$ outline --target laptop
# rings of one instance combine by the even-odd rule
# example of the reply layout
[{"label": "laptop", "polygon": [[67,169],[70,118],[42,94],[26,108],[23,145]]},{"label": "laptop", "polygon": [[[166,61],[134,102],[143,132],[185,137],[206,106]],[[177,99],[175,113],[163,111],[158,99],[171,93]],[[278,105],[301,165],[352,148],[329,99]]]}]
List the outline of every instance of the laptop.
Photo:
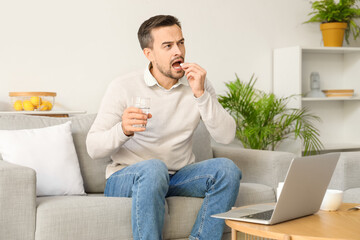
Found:
[{"label": "laptop", "polygon": [[224,219],[228,219],[240,221],[270,225],[310,215],[316,213],[319,209],[328,186],[340,156],[340,153],[328,153],[330,154],[317,155],[305,157],[299,157],[293,159],[287,173],[281,193],[276,204],[258,204],[245,207],[238,209],[234,209],[227,212],[214,215],[212,217]]}]

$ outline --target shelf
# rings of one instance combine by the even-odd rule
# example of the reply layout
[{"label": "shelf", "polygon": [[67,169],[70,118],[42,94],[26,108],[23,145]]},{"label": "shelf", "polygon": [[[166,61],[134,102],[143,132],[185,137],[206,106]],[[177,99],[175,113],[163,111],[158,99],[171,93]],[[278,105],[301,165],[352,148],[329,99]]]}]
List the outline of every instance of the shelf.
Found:
[{"label": "shelf", "polygon": [[56,115],[69,114],[67,115],[76,114],[84,114],[87,112],[85,111],[0,111],[0,114],[19,114],[36,115]]},{"label": "shelf", "polygon": [[360,143],[348,142],[343,142],[339,143],[323,143],[324,145],[324,151],[329,150],[335,151],[336,150],[347,150],[356,149],[360,149]]},{"label": "shelf", "polygon": [[[347,151],[356,150],[360,149],[360,143],[347,142],[343,142],[341,143],[323,143],[324,147],[325,148],[320,151],[329,151],[334,152],[339,151],[339,152],[343,151]],[[304,149],[301,151],[304,152]]]},{"label": "shelf", "polygon": [[306,97],[302,98],[302,101],[360,101],[360,97],[331,97],[319,98],[315,98]]},{"label": "shelf", "polygon": [[337,53],[341,54],[348,53],[360,53],[360,48],[354,47],[301,47],[304,53]]}]

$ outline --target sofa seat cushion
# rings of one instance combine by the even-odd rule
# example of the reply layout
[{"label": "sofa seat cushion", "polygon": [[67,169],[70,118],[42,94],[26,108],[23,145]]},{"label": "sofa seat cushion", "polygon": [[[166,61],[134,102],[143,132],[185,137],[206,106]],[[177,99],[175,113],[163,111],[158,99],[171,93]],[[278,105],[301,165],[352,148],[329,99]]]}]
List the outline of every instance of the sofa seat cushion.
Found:
[{"label": "sofa seat cushion", "polygon": [[[36,237],[37,240],[46,240],[50,239],[55,240],[73,239],[82,240],[95,240],[100,239],[104,240],[117,239],[132,239],[131,226],[131,198],[117,198],[105,197],[101,194],[91,194],[87,196],[63,196],[41,197],[37,198]],[[190,234],[198,212],[200,210],[203,200],[202,198],[179,197],[170,197],[166,199],[164,231],[164,239],[178,239],[187,238]],[[240,195],[235,206],[241,206],[252,204],[270,202],[275,202],[275,194],[272,188],[266,185],[250,183],[240,183]],[[227,226],[223,232],[231,232]]]},{"label": "sofa seat cushion", "polygon": [[[37,198],[36,234],[35,235],[37,240],[64,240],[68,239],[85,240],[107,240],[132,239],[131,224],[131,198],[118,198],[104,197],[100,194],[95,194],[86,196],[67,196],[41,197]],[[164,233],[164,239],[169,239],[186,238],[189,236],[199,210],[203,201],[201,198],[171,197],[166,200],[166,207]]]},{"label": "sofa seat cushion", "polygon": [[176,239],[187,238],[190,234],[198,213],[200,209],[203,202],[203,198],[181,197],[170,197],[166,199],[166,207],[164,229],[163,233],[164,239]]},{"label": "sofa seat cushion", "polygon": [[107,240],[114,239],[131,239],[131,224],[130,219],[131,199],[125,198],[108,198],[97,196],[92,197],[86,196],[54,196],[52,197],[37,197],[37,204],[36,227],[35,239],[42,240],[51,239],[56,240],[75,239],[79,240],[92,239],[102,239]]},{"label": "sofa seat cushion", "polygon": [[272,187],[266,185],[254,183],[240,183],[240,187],[239,196],[236,201],[235,206],[237,207],[249,205],[253,204],[266,203],[276,202],[276,199],[275,192]]},{"label": "sofa seat cushion", "polygon": [[344,190],[343,202],[350,203],[360,203],[360,188],[352,188],[345,191]]}]

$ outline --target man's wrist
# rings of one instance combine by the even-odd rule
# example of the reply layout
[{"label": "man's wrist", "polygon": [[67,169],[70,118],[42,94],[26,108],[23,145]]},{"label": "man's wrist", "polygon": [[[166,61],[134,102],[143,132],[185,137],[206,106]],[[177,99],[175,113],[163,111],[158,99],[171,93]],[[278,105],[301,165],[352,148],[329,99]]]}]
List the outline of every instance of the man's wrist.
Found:
[{"label": "man's wrist", "polygon": [[135,134],[133,133],[131,134],[123,132],[125,136],[130,137],[131,137]]},{"label": "man's wrist", "polygon": [[194,96],[197,98],[199,98],[204,94],[204,90],[200,91],[199,91],[195,93],[194,92]]},{"label": "man's wrist", "polygon": [[125,131],[123,124],[122,122],[121,124],[121,128],[123,133],[126,137],[130,137],[134,135],[134,132],[130,133],[132,132],[129,132]]}]

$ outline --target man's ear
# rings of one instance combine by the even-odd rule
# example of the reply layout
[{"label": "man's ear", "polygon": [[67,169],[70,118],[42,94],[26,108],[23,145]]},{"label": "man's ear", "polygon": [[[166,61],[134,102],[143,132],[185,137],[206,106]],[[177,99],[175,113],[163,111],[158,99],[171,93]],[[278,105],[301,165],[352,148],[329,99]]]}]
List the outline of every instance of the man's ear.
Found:
[{"label": "man's ear", "polygon": [[154,58],[152,49],[148,48],[144,48],[143,51],[144,54],[149,61],[152,62]]}]

